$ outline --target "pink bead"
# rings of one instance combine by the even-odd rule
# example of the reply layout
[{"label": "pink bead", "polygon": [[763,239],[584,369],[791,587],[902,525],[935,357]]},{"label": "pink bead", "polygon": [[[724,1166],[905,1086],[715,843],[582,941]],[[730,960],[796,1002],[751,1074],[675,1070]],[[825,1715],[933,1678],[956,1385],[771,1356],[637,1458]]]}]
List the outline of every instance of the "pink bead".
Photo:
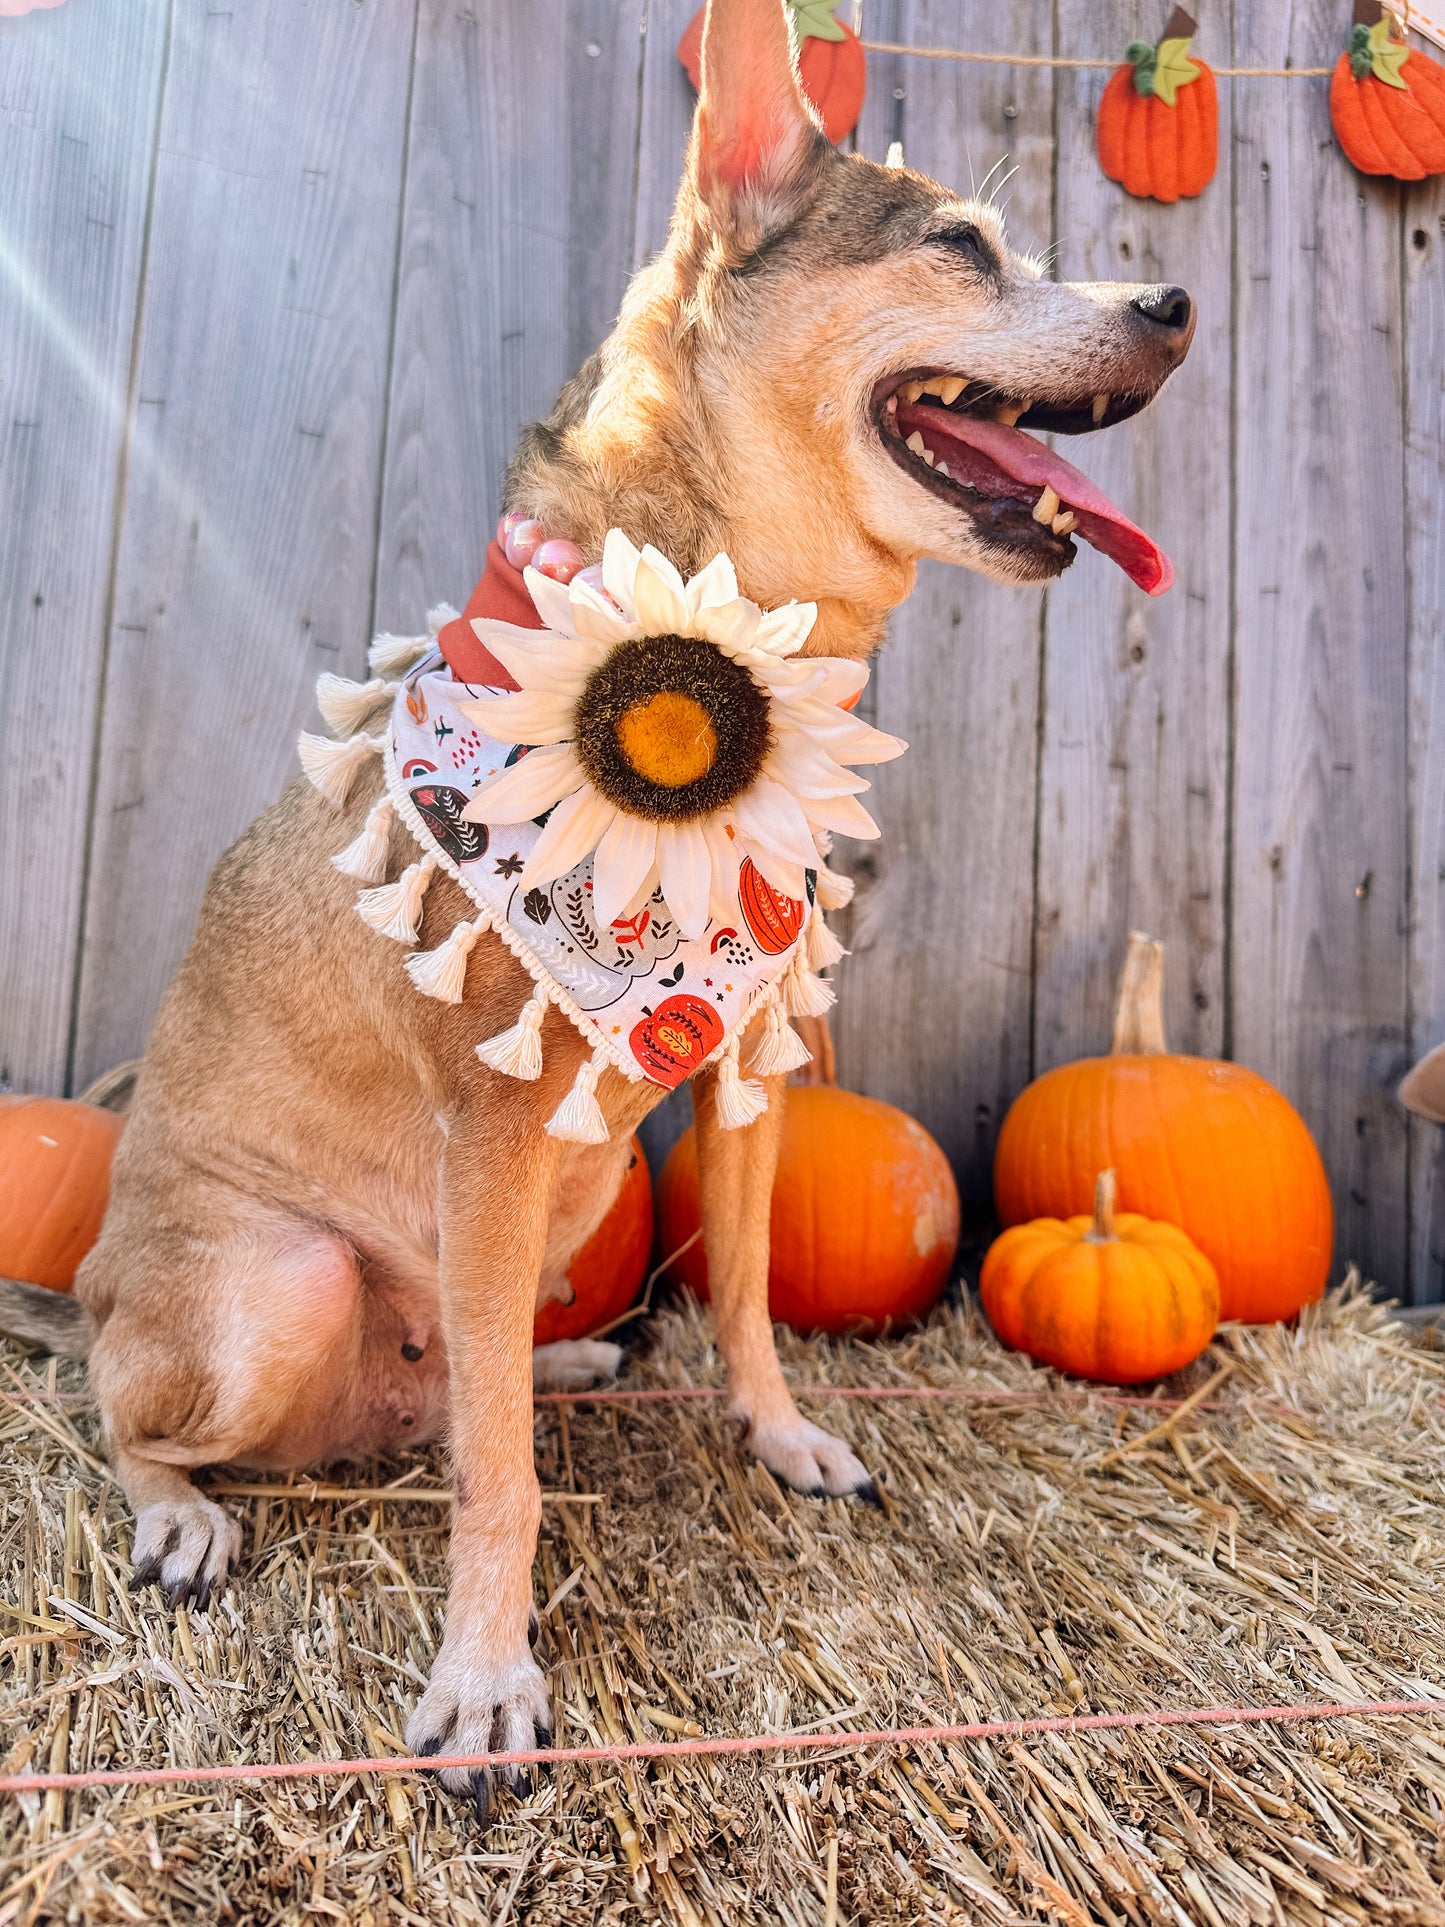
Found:
[{"label": "pink bead", "polygon": [[553,538],[544,541],[535,549],[531,565],[544,575],[564,585],[570,582],[583,567],[584,556],[577,544],[562,538]]},{"label": "pink bead", "polygon": [[547,540],[545,529],[539,521],[532,519],[522,519],[516,523],[503,544],[507,560],[516,568],[520,569],[531,563],[538,547]]},{"label": "pink bead", "polygon": [[601,564],[593,564],[580,569],[577,574],[575,579],[586,584],[600,594],[606,594],[603,579],[603,570]]},{"label": "pink bead", "polygon": [[503,515],[497,527],[496,538],[498,542],[504,549],[514,530],[520,523],[528,518],[524,511],[512,510]]}]

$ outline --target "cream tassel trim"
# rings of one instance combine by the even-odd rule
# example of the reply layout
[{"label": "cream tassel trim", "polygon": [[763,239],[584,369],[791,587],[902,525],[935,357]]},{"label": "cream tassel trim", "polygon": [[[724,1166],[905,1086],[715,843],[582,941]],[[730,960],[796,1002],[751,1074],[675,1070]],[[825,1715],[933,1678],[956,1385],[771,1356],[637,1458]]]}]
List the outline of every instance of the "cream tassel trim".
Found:
[{"label": "cream tassel trim", "polygon": [[441,628],[458,619],[460,612],[449,603],[441,602],[427,612],[427,623],[430,639],[434,642]]},{"label": "cream tassel trim", "polygon": [[[526,1081],[535,1081],[541,1074],[543,1061],[540,1031],[549,1001],[545,990],[540,986],[524,1006],[516,1025],[476,1046],[476,1054],[482,1063],[499,1072]],[[602,1139],[584,1141],[605,1141],[605,1131]]]},{"label": "cream tassel trim", "polygon": [[383,795],[369,812],[362,830],[347,848],[331,859],[334,868],[364,884],[378,884],[385,880],[389,847],[389,836],[394,816],[393,804]]},{"label": "cream tassel trim", "polygon": [[721,1128],[727,1130],[743,1128],[755,1122],[767,1109],[768,1103],[765,1087],[755,1079],[743,1079],[739,1072],[739,1041],[736,1033],[727,1046],[719,1064],[716,1087],[716,1115]]},{"label": "cream tassel trim", "polygon": [[841,875],[828,868],[826,864],[820,864],[815,874],[815,893],[818,906],[825,911],[844,909],[852,901],[855,890],[854,878]]},{"label": "cream tassel trim", "polygon": [[349,736],[361,727],[381,704],[395,694],[398,685],[377,675],[363,684],[327,672],[319,677],[316,687],[316,699],[321,714],[328,727],[338,736]]},{"label": "cream tassel trim", "polygon": [[429,853],[408,867],[397,881],[361,892],[356,904],[357,912],[372,929],[399,942],[416,943],[418,934],[417,927],[427,889],[438,860]]},{"label": "cream tassel trim", "polygon": [[582,1064],[567,1096],[545,1126],[547,1133],[560,1139],[588,1144],[600,1144],[608,1141],[610,1133],[595,1093],[602,1066],[598,1052],[594,1051],[593,1056]]},{"label": "cream tassel trim", "polygon": [[321,795],[338,807],[345,805],[363,767],[372,756],[379,756],[383,748],[383,736],[357,735],[344,742],[335,742],[316,734],[302,732],[298,739],[298,754],[304,772]]},{"label": "cream tassel trim", "polygon": [[813,971],[820,971],[838,962],[848,953],[827,925],[820,907],[815,906],[807,927],[805,946],[808,965]]},{"label": "cream tassel trim", "polygon": [[764,1035],[749,1060],[748,1069],[759,1077],[787,1075],[812,1061],[812,1054],[785,1018],[780,1005],[776,1001],[768,1007]]},{"label": "cream tassel trim", "polygon": [[424,994],[451,1004],[459,1004],[463,997],[467,963],[471,950],[484,931],[490,927],[490,915],[485,912],[473,921],[458,923],[445,941],[433,950],[412,952],[405,960],[405,966],[415,987]]},{"label": "cream tassel trim", "polygon": [[836,1001],[836,994],[831,984],[807,970],[805,958],[799,953],[780,979],[781,992],[789,1014],[796,1016],[822,1016]]},{"label": "cream tassel trim", "polygon": [[374,638],[368,652],[368,661],[372,670],[384,676],[403,675],[432,650],[434,638],[430,635],[419,637],[399,637],[386,632]]}]

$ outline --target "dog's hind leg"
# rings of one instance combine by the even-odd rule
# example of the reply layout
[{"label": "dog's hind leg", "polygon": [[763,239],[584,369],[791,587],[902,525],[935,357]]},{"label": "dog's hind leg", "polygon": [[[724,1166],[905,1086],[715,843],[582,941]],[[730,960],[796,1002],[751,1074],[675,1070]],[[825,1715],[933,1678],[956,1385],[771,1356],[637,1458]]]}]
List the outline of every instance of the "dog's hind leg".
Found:
[{"label": "dog's hind leg", "polygon": [[782,1375],[768,1311],[769,1234],[772,1190],[786,1094],[783,1077],[765,1079],[769,1107],[752,1125],[723,1131],[716,1118],[716,1076],[704,1073],[693,1080],[704,1245],[719,1342],[727,1365],[732,1413],[746,1429],[747,1442],[764,1464],[794,1489],[816,1496],[854,1494],[877,1501],[869,1471],[844,1443],[802,1417]]}]

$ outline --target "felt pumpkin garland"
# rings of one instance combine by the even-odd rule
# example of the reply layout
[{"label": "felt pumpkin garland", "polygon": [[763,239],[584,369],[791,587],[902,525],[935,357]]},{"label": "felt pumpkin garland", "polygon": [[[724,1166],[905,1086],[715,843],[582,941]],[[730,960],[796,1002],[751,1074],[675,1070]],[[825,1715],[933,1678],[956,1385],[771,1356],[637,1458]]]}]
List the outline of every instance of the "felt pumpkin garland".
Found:
[{"label": "felt pumpkin garland", "polygon": [[1214,175],[1217,158],[1217,99],[1214,75],[1207,64],[1190,53],[1196,21],[1176,6],[1157,45],[1137,41],[1126,49],[1126,63],[1112,75],[1101,99],[1096,122],[1097,149],[1104,172],[1134,196],[1169,203],[1198,195]]},{"label": "felt pumpkin garland", "polygon": [[[798,70],[803,89],[820,116],[827,138],[834,144],[844,139],[857,123],[862,111],[866,84],[866,57],[858,36],[832,13],[832,0],[784,0],[798,51]],[[695,89],[699,86],[701,41],[705,6],[691,19],[678,44],[677,54]]]},{"label": "felt pumpkin garland", "polygon": [[1445,172],[1445,69],[1407,44],[1390,14],[1375,0],[1357,0],[1348,50],[1339,57],[1330,85],[1331,119],[1346,157],[1360,172],[1410,181]]}]

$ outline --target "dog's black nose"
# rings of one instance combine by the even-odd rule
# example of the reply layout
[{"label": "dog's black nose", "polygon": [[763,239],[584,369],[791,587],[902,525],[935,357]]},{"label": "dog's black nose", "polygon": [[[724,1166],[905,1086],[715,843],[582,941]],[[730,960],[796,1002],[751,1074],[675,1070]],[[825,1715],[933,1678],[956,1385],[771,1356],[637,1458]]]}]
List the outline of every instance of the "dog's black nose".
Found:
[{"label": "dog's black nose", "polygon": [[1190,327],[1193,317],[1193,304],[1188,292],[1177,286],[1155,286],[1143,290],[1133,298],[1131,305],[1145,319],[1171,332],[1178,333],[1186,331]]}]

